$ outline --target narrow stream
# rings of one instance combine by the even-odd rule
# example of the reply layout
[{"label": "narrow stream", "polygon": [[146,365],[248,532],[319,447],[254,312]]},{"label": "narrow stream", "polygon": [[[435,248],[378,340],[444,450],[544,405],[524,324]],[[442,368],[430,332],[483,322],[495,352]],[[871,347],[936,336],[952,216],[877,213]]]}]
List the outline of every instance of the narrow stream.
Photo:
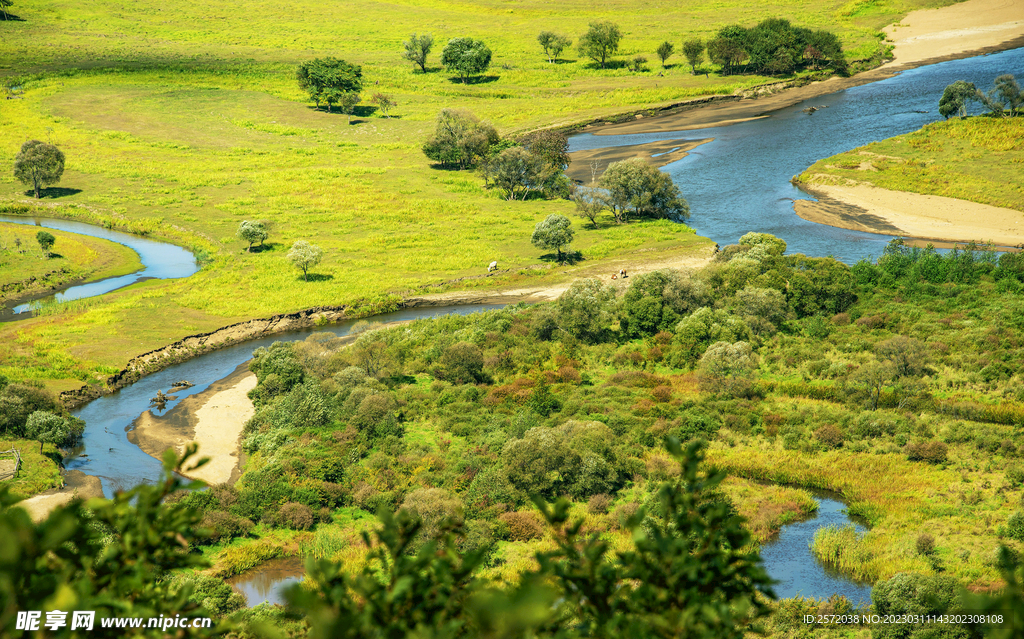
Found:
[{"label": "narrow stream", "polygon": [[[936,106],[946,85],[960,79],[972,82],[980,89],[989,90],[996,76],[1007,73],[1024,76],[1024,47],[989,55],[950,61],[904,71],[894,77],[818,97],[772,113],[769,117],[723,127],[629,135],[578,134],[570,139],[570,152],[672,140],[715,139],[694,149],[688,156],[664,167],[691,206],[690,226],[723,246],[736,242],[741,235],[753,231],[770,233],[787,240],[790,252],[816,256],[833,256],[849,265],[863,258],[879,257],[890,236],[851,231],[805,221],[794,213],[793,200],[813,198],[790,183],[790,179],[820,159],[869,143],[909,132],[941,119]],[[809,106],[820,107],[813,115],[802,112]]]},{"label": "narrow stream", "polygon": [[[84,420],[87,425],[81,443],[64,462],[67,470],[78,470],[101,479],[105,496],[110,497],[117,489],[127,489],[140,483],[153,481],[160,476],[161,463],[127,440],[126,433],[136,418],[150,407],[150,400],[159,389],[165,392],[178,380],[193,382],[193,387],[175,392],[176,400],[167,402],[165,410],[169,410],[185,397],[202,392],[212,383],[229,375],[240,365],[249,360],[257,347],[269,345],[276,341],[291,341],[303,339],[314,331],[327,331],[339,336],[347,335],[357,320],[350,320],[328,327],[278,334],[221,349],[169,367],[144,377],[130,386],[92,401],[72,411],[73,415]],[[463,315],[504,305],[478,305],[414,308],[377,316],[369,319],[385,323],[433,317],[454,313]]]},{"label": "narrow stream", "polygon": [[149,279],[170,279],[188,277],[198,271],[194,255],[190,252],[175,245],[106,229],[90,224],[66,220],[32,217],[20,217],[0,215],[0,222],[39,226],[108,240],[127,246],[139,254],[144,269],[127,275],[109,278],[80,285],[73,285],[59,292],[44,294],[16,305],[10,304],[0,307],[0,321],[10,321],[32,317],[31,306],[32,302],[69,301],[97,296]]}]

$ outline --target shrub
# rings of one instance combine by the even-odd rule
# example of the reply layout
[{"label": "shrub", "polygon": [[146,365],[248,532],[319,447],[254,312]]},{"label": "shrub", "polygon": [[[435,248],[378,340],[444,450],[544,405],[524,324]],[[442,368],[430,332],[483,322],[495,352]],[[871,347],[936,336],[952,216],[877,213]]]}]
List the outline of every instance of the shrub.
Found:
[{"label": "shrub", "polygon": [[747,342],[740,341],[735,343],[717,342],[709,347],[700,361],[698,377],[702,389],[711,392],[737,396],[748,395],[752,387],[752,373],[758,366],[756,356]]},{"label": "shrub", "polygon": [[199,526],[211,530],[210,543],[217,543],[223,540],[237,537],[248,536],[254,525],[251,520],[224,511],[216,510],[207,513]]},{"label": "shrub", "polygon": [[544,533],[544,526],[539,516],[531,512],[519,511],[515,511],[501,514],[498,519],[508,528],[508,538],[512,541],[528,541],[543,537]]},{"label": "shrub", "polygon": [[612,502],[612,498],[608,494],[600,493],[592,496],[588,501],[587,507],[589,512],[593,514],[606,514]]},{"label": "shrub", "polygon": [[815,430],[815,436],[827,449],[835,449],[841,447],[845,439],[843,432],[836,426],[832,424],[826,424]]},{"label": "shrub", "polygon": [[935,537],[927,533],[922,533],[916,539],[915,546],[919,555],[931,555],[935,550]]},{"label": "shrub", "polygon": [[613,514],[617,525],[622,530],[627,529],[628,520],[636,514],[640,507],[637,503],[631,502],[618,506],[615,510]]},{"label": "shrub", "polygon": [[314,525],[314,514],[311,508],[303,504],[295,502],[287,502],[281,506],[278,512],[278,522],[282,525],[295,530],[308,530]]},{"label": "shrub", "polygon": [[1001,535],[1017,541],[1024,541],[1024,511],[1017,511],[1009,518],[1005,526],[1000,528],[999,532]]},{"label": "shrub", "polygon": [[930,442],[912,443],[905,444],[903,451],[911,461],[925,461],[929,463],[936,464],[946,461],[948,448],[945,443],[938,441],[928,441]]},{"label": "shrub", "polygon": [[424,542],[428,539],[437,536],[445,519],[459,522],[463,521],[463,502],[457,497],[452,495],[446,490],[439,488],[420,488],[409,493],[402,503],[401,508],[409,511],[419,517],[423,525],[417,539]]},{"label": "shrub", "polygon": [[1012,486],[1017,487],[1024,484],[1024,466],[1016,465],[1007,469],[1005,476],[1006,481]]}]

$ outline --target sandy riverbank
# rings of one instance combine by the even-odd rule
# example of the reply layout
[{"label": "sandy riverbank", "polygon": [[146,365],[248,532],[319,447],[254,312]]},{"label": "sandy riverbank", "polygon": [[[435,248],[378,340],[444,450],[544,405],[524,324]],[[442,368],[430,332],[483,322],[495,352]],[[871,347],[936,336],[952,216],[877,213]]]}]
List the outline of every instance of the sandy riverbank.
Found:
[{"label": "sandy riverbank", "polygon": [[32,520],[38,522],[46,518],[52,510],[68,503],[75,499],[85,500],[98,497],[103,497],[102,487],[100,479],[76,470],[67,472],[64,478],[65,484],[63,488],[48,490],[16,504],[28,511]]},{"label": "sandy riverbank", "polygon": [[812,187],[801,186],[816,197],[819,201],[797,200],[794,205],[797,215],[806,220],[841,228],[946,243],[974,241],[981,243],[990,242],[1002,247],[1012,247],[1024,244],[1024,212],[946,197],[887,190],[867,185],[816,185]]},{"label": "sandy riverbank", "polygon": [[925,65],[1024,46],[1024,10],[1020,0],[968,0],[961,3],[942,8],[912,12],[896,25],[891,25],[884,30],[894,45],[894,60],[877,68],[846,78],[834,77],[827,80],[742,99],[725,99],[708,103],[706,98],[697,99],[692,106],[681,105],[663,114],[617,124],[594,124],[582,130],[597,135],[619,135],[677,131],[732,124],[749,120],[812,98],[891,77],[900,71]]},{"label": "sandy riverbank", "polygon": [[609,147],[591,150],[578,151],[570,154],[571,162],[566,172],[568,177],[579,183],[590,184],[599,179],[610,163],[636,157],[657,168],[661,167],[685,157],[693,149],[713,139],[709,138],[701,140],[667,140],[627,146]]},{"label": "sandy riverbank", "polygon": [[128,439],[149,455],[161,459],[164,452],[170,448],[176,449],[180,455],[187,443],[194,441],[199,444],[199,457],[210,457],[210,462],[198,469],[183,474],[188,477],[201,480],[211,485],[235,481],[240,473],[240,438],[245,423],[255,412],[247,394],[256,384],[256,376],[243,364],[230,375],[214,383],[203,392],[186,398],[162,416],[155,416],[152,411],[146,411],[135,421],[134,428],[128,434]]}]

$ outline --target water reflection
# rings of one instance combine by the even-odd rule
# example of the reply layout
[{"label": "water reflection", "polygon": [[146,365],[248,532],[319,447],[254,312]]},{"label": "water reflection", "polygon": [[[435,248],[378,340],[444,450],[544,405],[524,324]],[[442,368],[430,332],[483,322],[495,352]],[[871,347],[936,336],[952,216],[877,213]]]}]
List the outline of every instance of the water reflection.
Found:
[{"label": "water reflection", "polygon": [[298,557],[288,557],[269,561],[241,575],[226,580],[229,585],[244,596],[248,607],[253,607],[265,602],[271,604],[285,604],[282,593],[287,586],[302,581],[305,573],[302,559]]}]

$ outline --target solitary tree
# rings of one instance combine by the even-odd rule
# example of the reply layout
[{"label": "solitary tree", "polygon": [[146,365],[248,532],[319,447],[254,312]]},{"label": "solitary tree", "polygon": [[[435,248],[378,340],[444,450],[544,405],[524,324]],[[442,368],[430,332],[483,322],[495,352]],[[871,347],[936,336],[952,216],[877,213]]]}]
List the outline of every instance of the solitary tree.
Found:
[{"label": "solitary tree", "polygon": [[321,103],[326,103],[330,112],[331,104],[339,102],[345,93],[356,93],[362,89],[362,78],[361,67],[332,57],[326,57],[304,62],[299,65],[296,75],[300,88],[307,92],[318,108]]},{"label": "solitary tree", "polygon": [[701,63],[705,49],[705,45],[702,39],[698,38],[693,38],[683,42],[683,53],[688,62],[691,66],[692,73],[697,74],[697,66]]},{"label": "solitary tree", "polygon": [[299,240],[294,243],[287,256],[292,263],[303,272],[304,280],[308,282],[308,269],[309,269],[319,264],[323,255],[323,251],[319,246],[309,243],[304,240]]},{"label": "solitary tree", "polygon": [[263,222],[255,221],[243,220],[240,224],[236,233],[238,238],[248,243],[247,252],[251,252],[252,243],[258,242],[262,245],[268,237],[268,232]]},{"label": "solitary tree", "polygon": [[447,43],[442,52],[441,62],[450,71],[459,74],[463,82],[467,82],[469,77],[482,74],[489,66],[492,55],[491,51],[482,41],[471,38],[453,38]]},{"label": "solitary tree", "polygon": [[23,144],[19,153],[16,157],[14,167],[14,175],[21,182],[34,188],[36,199],[40,198],[40,186],[58,183],[64,171],[65,157],[62,151],[54,145],[31,139]]},{"label": "solitary tree", "polygon": [[974,84],[961,80],[959,80],[951,84],[947,85],[939,102],[939,112],[947,119],[953,115],[957,115],[961,118],[967,116],[967,103],[978,99],[978,91]]},{"label": "solitary tree", "polygon": [[548,58],[550,63],[556,60],[564,49],[571,45],[571,39],[565,36],[548,31],[542,31],[538,36],[538,40]]},{"label": "solitary tree", "polygon": [[318,246],[302,240],[299,240],[294,243],[287,256],[292,263],[303,272],[304,280],[308,282],[308,270],[313,267],[319,264],[323,255],[323,250]]},{"label": "solitary tree", "polygon": [[612,163],[600,180],[600,186],[608,190],[609,204],[618,223],[626,222],[630,215],[644,217],[667,218],[681,220],[689,218],[689,207],[679,190],[672,182],[670,177],[639,158],[633,158]]},{"label": "solitary tree", "polygon": [[668,58],[674,53],[674,45],[667,41],[665,41],[657,47],[656,52],[664,68]]},{"label": "solitary tree", "polygon": [[590,24],[587,32],[580,37],[577,46],[580,54],[591,58],[599,64],[604,69],[608,58],[616,53],[622,36],[618,26],[610,21],[597,21]]},{"label": "solitary tree", "polygon": [[377,92],[372,95],[371,100],[378,108],[380,112],[385,118],[389,118],[389,111],[398,105],[397,104],[391,95],[381,92]]},{"label": "solitary tree", "polygon": [[567,217],[557,214],[552,214],[536,225],[531,239],[532,245],[545,249],[555,249],[558,256],[559,263],[563,262],[562,248],[570,245],[574,237],[574,233],[571,227],[571,222]]},{"label": "solitary tree", "polygon": [[49,257],[51,248],[53,247],[56,238],[50,233],[45,231],[39,231],[36,236],[36,238],[44,254]]},{"label": "solitary tree", "polygon": [[404,42],[404,46],[405,50],[403,54],[404,58],[412,62],[420,67],[422,72],[426,73],[426,60],[432,48],[433,42],[432,34],[424,34],[420,36],[414,33],[410,37],[409,41]]},{"label": "solitary tree", "polygon": [[13,5],[12,0],[0,0],[0,10],[3,14],[5,22],[8,18],[7,8]]}]

